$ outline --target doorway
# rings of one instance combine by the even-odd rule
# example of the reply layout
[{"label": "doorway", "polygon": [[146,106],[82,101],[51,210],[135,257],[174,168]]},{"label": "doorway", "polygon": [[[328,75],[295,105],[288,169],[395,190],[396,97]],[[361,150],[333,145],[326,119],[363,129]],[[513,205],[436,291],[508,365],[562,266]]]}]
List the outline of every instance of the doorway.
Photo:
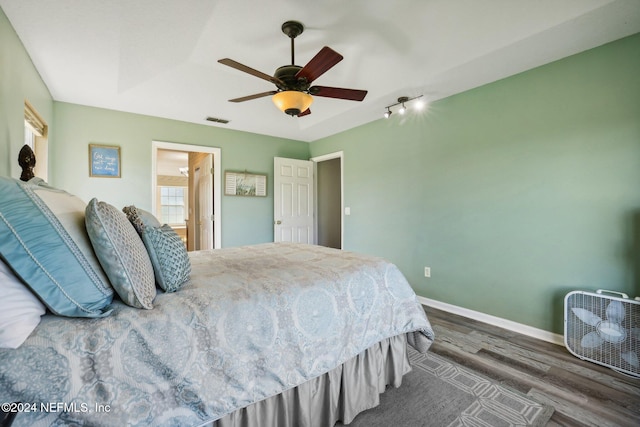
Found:
[{"label": "doorway", "polygon": [[311,158],[314,163],[316,211],[315,231],[316,244],[339,249],[343,249],[343,234],[344,230],[343,211],[343,152],[342,151]]},{"label": "doorway", "polygon": [[[221,150],[217,148],[157,141],[152,141],[152,199],[153,213],[163,223],[168,223],[180,234],[178,230],[183,229],[185,243],[189,251],[207,249],[221,248],[221,225],[222,219],[220,214],[221,194]],[[177,161],[165,163],[167,158],[175,159]],[[168,179],[170,175],[181,175],[174,178]]]}]

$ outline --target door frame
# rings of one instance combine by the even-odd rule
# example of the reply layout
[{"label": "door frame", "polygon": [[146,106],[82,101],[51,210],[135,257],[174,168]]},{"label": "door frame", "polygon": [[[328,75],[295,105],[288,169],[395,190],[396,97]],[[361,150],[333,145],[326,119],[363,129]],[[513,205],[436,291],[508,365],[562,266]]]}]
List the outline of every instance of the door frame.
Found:
[{"label": "door frame", "polygon": [[217,147],[194,145],[152,140],[152,166],[151,170],[152,178],[151,182],[152,184],[152,213],[157,216],[156,207],[156,196],[157,153],[158,149],[163,149],[188,152],[197,152],[213,154],[213,184],[214,194],[213,201],[214,223],[214,235],[213,248],[218,249],[222,247],[221,242],[222,215],[221,214],[221,193],[222,189],[221,168],[221,149]]},{"label": "door frame", "polygon": [[317,186],[317,164],[320,162],[331,160],[338,158],[340,159],[340,191],[341,219],[340,242],[341,249],[344,249],[344,169],[344,151],[337,151],[339,152],[330,153],[323,155],[310,158],[314,165],[314,195],[313,193],[314,201],[314,243],[317,244],[318,238],[318,202],[317,197],[318,193]]}]

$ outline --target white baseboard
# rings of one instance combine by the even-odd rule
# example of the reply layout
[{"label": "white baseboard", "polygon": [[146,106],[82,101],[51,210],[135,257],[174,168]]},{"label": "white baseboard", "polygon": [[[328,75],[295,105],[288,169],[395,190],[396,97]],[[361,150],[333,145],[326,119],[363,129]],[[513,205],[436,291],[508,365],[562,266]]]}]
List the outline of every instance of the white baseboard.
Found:
[{"label": "white baseboard", "polygon": [[529,326],[476,311],[446,303],[427,298],[420,296],[416,296],[421,304],[441,310],[496,326],[532,337],[538,339],[555,344],[564,346],[564,336]]}]

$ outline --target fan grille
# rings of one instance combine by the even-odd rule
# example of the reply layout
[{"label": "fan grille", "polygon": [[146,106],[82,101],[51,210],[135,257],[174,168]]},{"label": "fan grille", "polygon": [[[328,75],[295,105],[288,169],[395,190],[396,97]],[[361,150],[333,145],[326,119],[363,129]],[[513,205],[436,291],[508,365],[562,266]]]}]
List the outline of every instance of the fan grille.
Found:
[{"label": "fan grille", "polygon": [[625,298],[612,297],[598,293],[575,291],[565,295],[565,345],[570,352],[579,358],[603,365],[633,376],[640,377],[640,302]]}]

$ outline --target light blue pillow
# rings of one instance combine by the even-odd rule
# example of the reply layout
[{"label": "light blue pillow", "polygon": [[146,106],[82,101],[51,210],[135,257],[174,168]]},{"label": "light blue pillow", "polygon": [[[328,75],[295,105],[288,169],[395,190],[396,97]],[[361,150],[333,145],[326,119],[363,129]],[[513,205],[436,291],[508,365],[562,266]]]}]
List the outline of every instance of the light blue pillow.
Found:
[{"label": "light blue pillow", "polygon": [[124,302],[133,307],[149,309],[153,308],[152,302],[156,295],[154,272],[149,256],[141,239],[125,215],[113,206],[105,202],[101,202],[94,198],[87,204],[85,219],[87,231],[96,254],[113,287]]},{"label": "light blue pillow", "polygon": [[154,270],[156,282],[161,288],[167,292],[174,292],[181,288],[184,283],[189,280],[191,269],[190,260],[185,245],[180,237],[169,225],[166,224],[161,227],[152,227],[146,226],[143,230],[142,235],[142,239],[149,255]]},{"label": "light blue pillow", "polygon": [[72,317],[100,317],[110,314],[105,309],[112,301],[113,291],[93,252],[84,227],[84,202],[69,193],[49,187],[41,179],[35,178],[27,183],[6,177],[0,177],[0,255],[12,269],[33,291],[54,314]]}]

